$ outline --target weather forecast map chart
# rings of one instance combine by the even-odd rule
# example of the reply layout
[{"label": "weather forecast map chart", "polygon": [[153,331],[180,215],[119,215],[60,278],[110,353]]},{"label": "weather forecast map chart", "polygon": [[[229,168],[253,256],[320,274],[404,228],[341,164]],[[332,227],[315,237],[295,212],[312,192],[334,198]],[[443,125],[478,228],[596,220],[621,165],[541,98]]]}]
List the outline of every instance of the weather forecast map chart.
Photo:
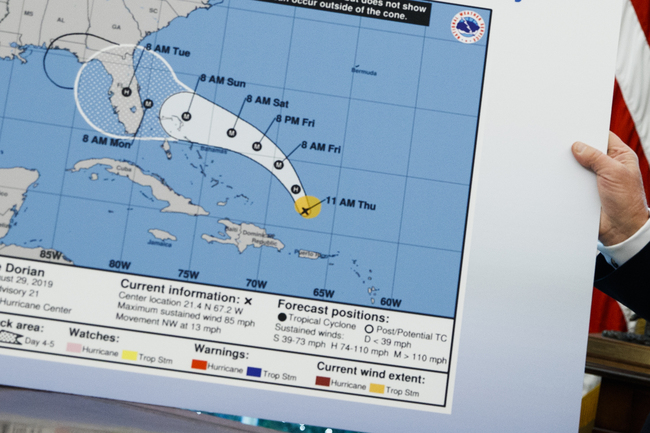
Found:
[{"label": "weather forecast map chart", "polygon": [[[429,1],[164,0],[51,0],[46,5],[28,0],[0,0],[0,257],[0,351],[19,356],[86,359],[94,366],[110,358],[129,367],[161,368],[159,373],[214,371],[211,380],[299,392],[397,404],[445,407],[461,275],[461,269],[491,11],[464,5]],[[296,370],[265,374],[264,362],[296,363]],[[149,358],[142,353],[157,351],[147,339],[153,332],[171,351]],[[44,344],[33,344],[29,333],[40,327],[51,332]],[[233,365],[216,365],[209,356],[225,356]],[[32,326],[15,327],[26,316]]]}]

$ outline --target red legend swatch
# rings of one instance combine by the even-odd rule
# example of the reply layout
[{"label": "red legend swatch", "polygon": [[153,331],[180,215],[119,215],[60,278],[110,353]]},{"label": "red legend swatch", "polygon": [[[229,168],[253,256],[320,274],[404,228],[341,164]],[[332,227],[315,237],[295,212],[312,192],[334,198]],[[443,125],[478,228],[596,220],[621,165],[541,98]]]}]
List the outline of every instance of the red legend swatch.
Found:
[{"label": "red legend swatch", "polygon": [[314,384],[327,387],[331,386],[330,385],[330,380],[332,380],[328,377],[324,377],[318,376],[316,378],[316,383]]},{"label": "red legend swatch", "polygon": [[193,359],[192,361],[191,368],[194,369],[207,370],[207,361]]}]

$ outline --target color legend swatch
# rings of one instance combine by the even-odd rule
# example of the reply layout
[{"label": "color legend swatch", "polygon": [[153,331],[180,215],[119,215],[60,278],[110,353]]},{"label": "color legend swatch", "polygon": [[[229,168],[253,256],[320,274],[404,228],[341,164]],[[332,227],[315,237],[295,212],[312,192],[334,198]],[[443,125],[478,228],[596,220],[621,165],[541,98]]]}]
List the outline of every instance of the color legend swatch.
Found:
[{"label": "color legend swatch", "polygon": [[67,343],[67,345],[66,349],[68,352],[77,353],[81,353],[82,351],[82,345],[77,343]]},{"label": "color legend swatch", "polygon": [[375,393],[384,394],[385,390],[385,385],[371,383],[369,389],[370,392]]},{"label": "color legend swatch", "polygon": [[139,352],[123,350],[125,351],[122,351],[122,359],[134,361],[136,361],[138,357],[138,353]]},{"label": "color legend swatch", "polygon": [[191,368],[194,369],[207,370],[207,366],[208,362],[203,360],[199,360],[193,359],[192,361]]},{"label": "color legend swatch", "polygon": [[318,376],[317,375],[315,384],[321,386],[329,387],[330,385],[331,378],[327,377]]},{"label": "color legend swatch", "polygon": [[248,376],[255,377],[261,377],[262,370],[261,368],[249,367],[248,366],[246,375]]}]

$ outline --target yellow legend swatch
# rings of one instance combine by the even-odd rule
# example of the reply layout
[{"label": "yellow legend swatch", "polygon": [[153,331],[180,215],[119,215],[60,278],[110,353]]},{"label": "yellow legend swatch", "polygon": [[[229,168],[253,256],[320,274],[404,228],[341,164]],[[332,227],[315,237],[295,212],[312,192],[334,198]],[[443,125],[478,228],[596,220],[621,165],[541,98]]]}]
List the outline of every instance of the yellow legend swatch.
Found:
[{"label": "yellow legend swatch", "polygon": [[122,351],[122,359],[134,361],[136,361],[138,356],[138,353],[139,352],[123,350],[125,351]]},{"label": "yellow legend swatch", "polygon": [[369,389],[370,392],[375,393],[384,394],[385,390],[385,385],[371,383]]}]

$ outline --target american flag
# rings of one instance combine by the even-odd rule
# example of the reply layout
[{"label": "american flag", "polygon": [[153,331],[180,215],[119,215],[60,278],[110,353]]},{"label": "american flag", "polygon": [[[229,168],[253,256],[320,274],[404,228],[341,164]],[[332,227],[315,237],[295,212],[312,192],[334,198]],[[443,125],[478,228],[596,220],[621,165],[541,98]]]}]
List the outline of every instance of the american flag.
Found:
[{"label": "american flag", "polygon": [[[650,169],[646,155],[650,156],[650,0],[625,0],[624,5],[616,69],[616,76],[610,129],[615,133],[637,153],[647,197],[650,197]],[[621,310],[615,300],[594,289],[591,314],[590,332],[599,332],[605,329],[628,330]]]}]

